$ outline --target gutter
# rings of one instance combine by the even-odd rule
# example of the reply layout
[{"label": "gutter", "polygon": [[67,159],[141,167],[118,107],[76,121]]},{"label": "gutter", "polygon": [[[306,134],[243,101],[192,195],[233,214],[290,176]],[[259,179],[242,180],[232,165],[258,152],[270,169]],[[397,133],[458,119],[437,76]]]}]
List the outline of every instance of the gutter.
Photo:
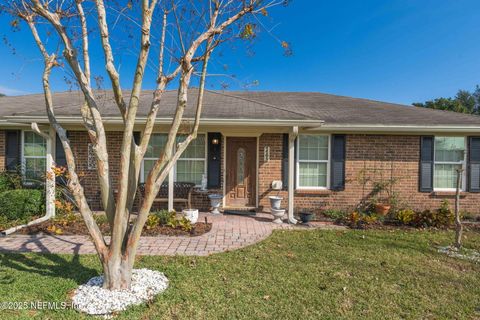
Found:
[{"label": "gutter", "polygon": [[[209,118],[204,118],[199,121],[203,125],[216,125],[249,126],[253,125],[260,126],[305,126],[316,127],[324,125],[324,121],[320,120],[288,120],[266,119],[243,119],[227,118],[223,119]],[[0,125],[11,125],[28,124],[33,122],[49,124],[48,118],[43,116],[41,117],[7,116],[0,120]],[[79,117],[57,116],[58,121],[63,124],[83,124],[83,120]],[[103,117],[103,124],[123,124],[123,119],[120,117]],[[156,124],[171,124],[173,118],[156,118]],[[136,122],[146,121],[147,117],[137,117]],[[183,121],[194,121],[194,118],[184,118]]]},{"label": "gutter", "polygon": [[322,125],[318,127],[312,127],[304,129],[307,131],[339,131],[349,133],[349,132],[374,133],[390,133],[394,132],[407,133],[417,133],[421,132],[430,133],[434,132],[469,133],[480,133],[480,125],[467,126],[467,125],[391,125],[368,125],[347,124],[343,125]]}]

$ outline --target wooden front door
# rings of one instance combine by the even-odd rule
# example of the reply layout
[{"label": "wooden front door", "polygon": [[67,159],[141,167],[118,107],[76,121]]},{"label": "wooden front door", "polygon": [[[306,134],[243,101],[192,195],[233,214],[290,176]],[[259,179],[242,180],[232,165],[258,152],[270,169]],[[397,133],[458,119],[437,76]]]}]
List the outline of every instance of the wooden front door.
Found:
[{"label": "wooden front door", "polygon": [[227,137],[226,150],[226,205],[229,207],[254,207],[256,204],[256,151],[257,143],[256,138],[234,137]]}]

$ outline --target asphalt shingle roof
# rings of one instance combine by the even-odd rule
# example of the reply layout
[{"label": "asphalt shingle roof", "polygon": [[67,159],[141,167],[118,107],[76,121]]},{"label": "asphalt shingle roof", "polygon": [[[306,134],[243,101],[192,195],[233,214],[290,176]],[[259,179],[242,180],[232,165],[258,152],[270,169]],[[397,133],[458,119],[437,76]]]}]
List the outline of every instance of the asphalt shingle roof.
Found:
[{"label": "asphalt shingle roof", "polygon": [[[202,119],[287,120],[313,120],[324,121],[326,125],[346,125],[350,124],[365,125],[420,125],[431,126],[452,125],[480,126],[480,117],[476,116],[375,101],[313,92],[263,92],[241,91],[205,91]],[[30,95],[0,98],[0,118],[12,116],[39,117],[45,117],[45,106],[43,94]],[[54,93],[53,99],[57,116],[80,116],[80,106],[83,101],[82,93],[77,91]],[[113,99],[112,91],[97,91],[96,96],[102,115],[112,117],[119,117],[119,113]],[[158,114],[158,118],[171,118],[174,112],[177,92],[172,90],[165,92]],[[144,90],[141,95],[138,116],[145,116],[148,112],[153,92],[149,90]],[[190,89],[189,101],[185,113],[186,118],[194,118],[196,97],[198,93],[198,89]],[[125,97],[128,102],[127,92]]]}]

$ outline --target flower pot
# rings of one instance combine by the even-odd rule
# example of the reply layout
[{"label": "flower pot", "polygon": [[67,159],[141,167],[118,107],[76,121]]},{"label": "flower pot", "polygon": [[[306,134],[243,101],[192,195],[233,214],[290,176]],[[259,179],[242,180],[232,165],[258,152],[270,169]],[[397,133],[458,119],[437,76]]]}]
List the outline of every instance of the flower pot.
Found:
[{"label": "flower pot", "polygon": [[208,196],[210,200],[212,209],[211,213],[214,214],[220,214],[219,207],[220,207],[223,196],[219,194],[210,194]]},{"label": "flower pot", "polygon": [[281,206],[281,202],[283,199],[283,197],[275,196],[271,196],[270,195],[269,200],[270,198],[271,208],[279,210]]},{"label": "flower pot", "polygon": [[199,213],[198,209],[184,209],[182,212],[183,216],[187,219],[193,224],[197,222]]},{"label": "flower pot", "polygon": [[283,223],[282,218],[284,217],[286,209],[276,209],[272,208],[271,211],[271,212],[274,217],[274,218],[273,222],[278,224],[282,224]]},{"label": "flower pot", "polygon": [[383,216],[387,215],[391,208],[391,206],[390,205],[382,204],[376,204],[375,207],[375,212],[378,214]]},{"label": "flower pot", "polygon": [[313,216],[313,213],[307,212],[301,212],[299,213],[300,219],[302,222],[303,223],[308,223],[312,220]]}]

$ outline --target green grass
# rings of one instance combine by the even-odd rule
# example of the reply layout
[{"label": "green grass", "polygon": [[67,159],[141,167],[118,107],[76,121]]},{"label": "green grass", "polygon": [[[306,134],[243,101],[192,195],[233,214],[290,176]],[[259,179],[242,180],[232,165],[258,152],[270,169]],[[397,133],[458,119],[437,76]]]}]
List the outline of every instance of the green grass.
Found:
[{"label": "green grass", "polygon": [[[453,238],[452,232],[416,231],[277,231],[268,239],[256,245],[240,250],[208,257],[140,257],[136,266],[164,271],[171,281],[169,289],[148,306],[137,306],[121,314],[118,319],[349,319],[355,318],[386,319],[452,318],[471,319],[480,318],[480,265],[444,256],[436,252],[435,245],[449,245]],[[0,301],[65,301],[69,291],[101,271],[96,256],[20,254],[1,254],[0,275]],[[4,311],[0,312],[1,319],[58,319],[88,318],[72,310],[60,311]],[[467,233],[466,245],[471,248],[480,248],[480,233]]]}]

